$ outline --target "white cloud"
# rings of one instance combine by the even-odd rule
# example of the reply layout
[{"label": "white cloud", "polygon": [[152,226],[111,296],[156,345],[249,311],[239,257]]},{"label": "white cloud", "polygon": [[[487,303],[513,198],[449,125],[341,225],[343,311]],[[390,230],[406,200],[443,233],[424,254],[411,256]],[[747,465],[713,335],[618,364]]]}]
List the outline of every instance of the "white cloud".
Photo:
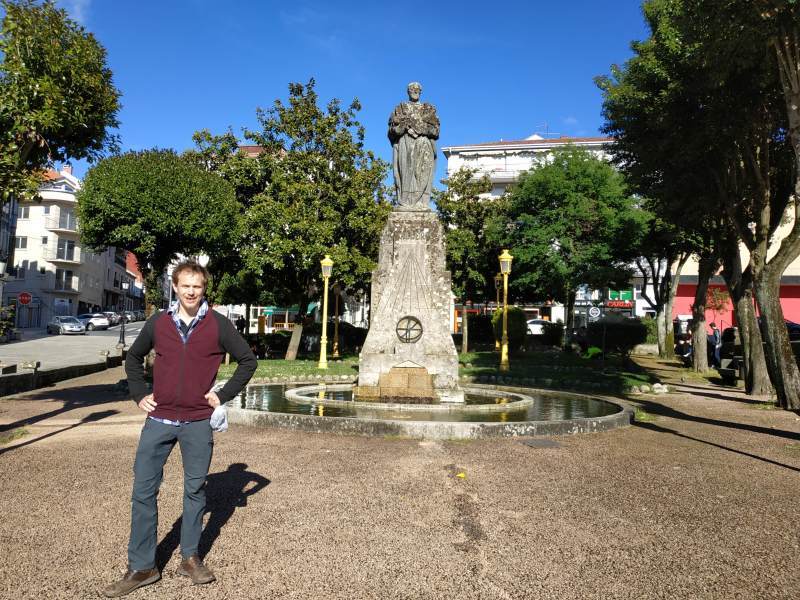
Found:
[{"label": "white cloud", "polygon": [[67,11],[70,17],[82,25],[86,25],[88,14],[92,0],[59,0],[58,4]]},{"label": "white cloud", "polygon": [[570,126],[574,126],[578,124],[578,122],[579,122],[577,118],[573,116],[568,116],[562,119],[563,124]]}]

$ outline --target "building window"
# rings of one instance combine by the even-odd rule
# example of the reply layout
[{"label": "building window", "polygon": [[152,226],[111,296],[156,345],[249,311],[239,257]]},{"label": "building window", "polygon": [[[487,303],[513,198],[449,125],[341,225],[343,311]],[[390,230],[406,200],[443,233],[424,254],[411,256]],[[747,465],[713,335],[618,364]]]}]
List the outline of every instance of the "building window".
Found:
[{"label": "building window", "polygon": [[43,207],[44,209],[44,213],[45,215],[49,215],[50,213],[50,207],[51,206],[47,205]]},{"label": "building window", "polygon": [[57,258],[63,260],[75,260],[75,242],[72,240],[59,239],[57,249]]},{"label": "building window", "polygon": [[27,237],[16,237],[14,238],[15,244],[15,248],[18,249],[27,249]]},{"label": "building window", "polygon": [[18,209],[18,218],[21,219],[29,219],[30,207],[28,206],[19,206]]},{"label": "building window", "polygon": [[25,279],[26,275],[26,271],[27,261],[23,261],[22,263],[16,265],[15,270],[15,274],[16,278],[21,279]]},{"label": "building window", "polygon": [[46,269],[44,266],[40,266],[42,267],[39,267],[39,274],[41,275],[45,275],[46,273]]},{"label": "building window", "polygon": [[42,246],[47,245],[48,241],[48,237],[46,236],[42,236]]}]

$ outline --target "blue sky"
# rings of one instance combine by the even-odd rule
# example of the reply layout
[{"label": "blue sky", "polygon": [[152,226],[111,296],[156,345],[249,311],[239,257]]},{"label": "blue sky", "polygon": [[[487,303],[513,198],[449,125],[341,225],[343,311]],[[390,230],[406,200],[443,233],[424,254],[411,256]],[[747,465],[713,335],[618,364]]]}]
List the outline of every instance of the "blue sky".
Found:
[{"label": "blue sky", "polygon": [[[180,151],[191,147],[191,133],[204,127],[220,134],[230,126],[238,136],[242,126],[254,126],[256,106],[269,107],[276,98],[287,98],[287,83],[315,78],[322,102],[336,96],[347,103],[357,96],[363,105],[359,118],[366,128],[366,146],[388,161],[392,152],[385,135],[388,116],[395,104],[405,99],[406,84],[415,79],[423,84],[422,100],[436,104],[442,124],[439,147],[525,137],[546,130],[572,136],[596,136],[601,123],[601,97],[592,77],[608,73],[611,63],[623,63],[630,55],[630,41],[647,37],[639,0],[608,0],[472,2],[383,2],[231,0],[61,0],[57,2],[94,34],[105,47],[116,84],[122,93],[121,136],[124,150],[169,147]],[[440,153],[437,180],[444,176],[445,161]],[[75,171],[82,177],[87,167],[78,163]]]}]

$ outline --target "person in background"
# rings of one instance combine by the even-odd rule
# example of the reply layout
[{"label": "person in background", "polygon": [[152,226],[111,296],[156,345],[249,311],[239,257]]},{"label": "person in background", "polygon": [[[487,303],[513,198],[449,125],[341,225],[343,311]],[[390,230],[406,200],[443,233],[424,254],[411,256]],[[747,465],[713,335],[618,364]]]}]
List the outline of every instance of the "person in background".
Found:
[{"label": "person in background", "polygon": [[711,333],[709,336],[708,341],[709,345],[713,348],[712,358],[713,357],[712,363],[714,367],[719,368],[721,365],[720,353],[722,344],[721,341],[721,334],[715,323],[710,323]]}]

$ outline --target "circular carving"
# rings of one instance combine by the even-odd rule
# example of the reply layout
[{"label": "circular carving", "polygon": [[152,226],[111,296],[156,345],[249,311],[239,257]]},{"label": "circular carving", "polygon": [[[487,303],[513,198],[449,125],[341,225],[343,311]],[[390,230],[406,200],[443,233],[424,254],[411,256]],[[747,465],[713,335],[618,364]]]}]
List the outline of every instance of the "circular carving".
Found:
[{"label": "circular carving", "polygon": [[413,343],[419,340],[422,336],[423,330],[421,322],[416,318],[412,316],[406,316],[399,320],[396,327],[396,333],[401,342],[406,343]]}]

